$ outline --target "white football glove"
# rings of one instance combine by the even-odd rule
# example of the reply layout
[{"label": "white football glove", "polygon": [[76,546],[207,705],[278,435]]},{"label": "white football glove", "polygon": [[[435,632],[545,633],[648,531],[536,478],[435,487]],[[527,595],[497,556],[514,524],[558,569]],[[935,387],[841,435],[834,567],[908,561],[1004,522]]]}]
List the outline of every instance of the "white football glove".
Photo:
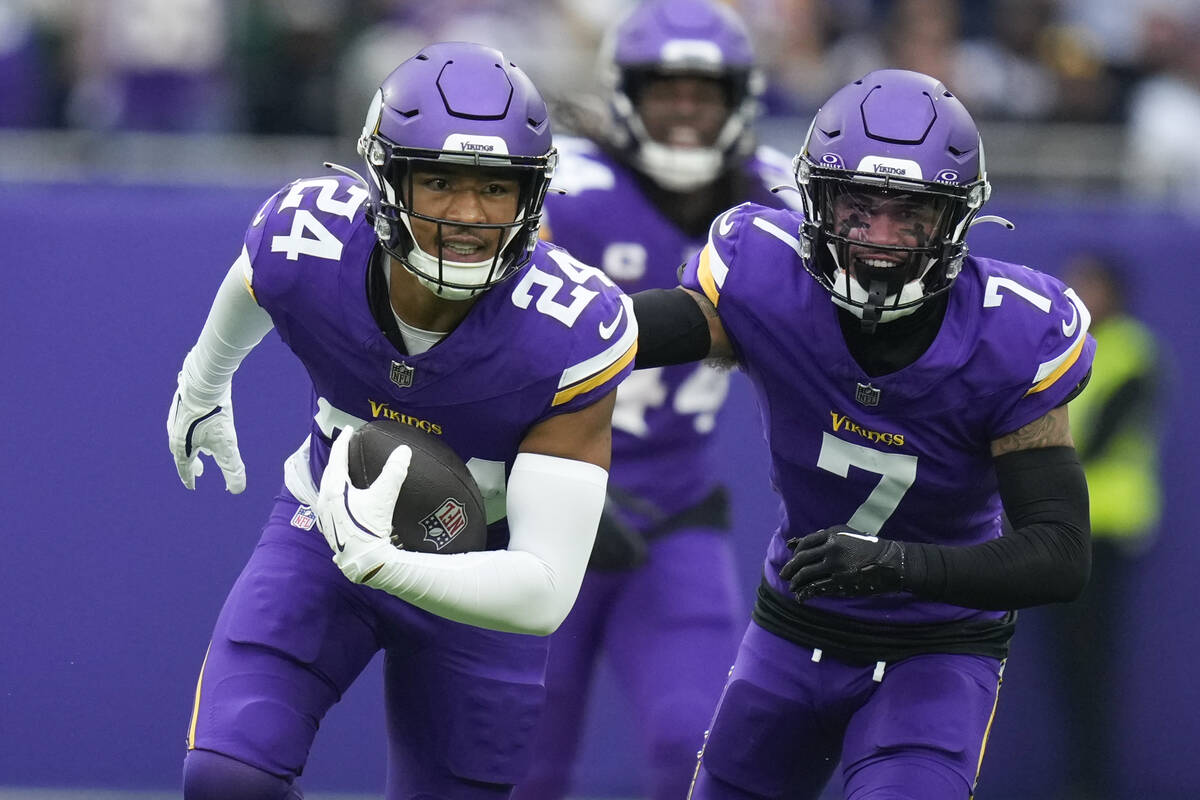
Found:
[{"label": "white football glove", "polygon": [[319,527],[334,553],[333,561],[350,581],[370,585],[370,580],[397,552],[390,540],[393,512],[399,493],[408,473],[412,452],[407,445],[398,446],[389,456],[379,475],[367,489],[353,487],[348,472],[348,450],[353,428],[349,426],[341,429],[332,446],[329,461],[321,477],[319,495],[315,508]]},{"label": "white football glove", "polygon": [[178,377],[177,390],[173,398],[167,421],[169,447],[174,458],[179,476],[185,487],[192,491],[195,487],[195,478],[203,474],[204,468],[199,454],[204,453],[212,457],[224,475],[227,490],[234,494],[242,493],[246,485],[245,467],[238,448],[236,431],[234,426],[231,393],[228,388],[217,406],[201,404],[194,400],[182,370]]}]

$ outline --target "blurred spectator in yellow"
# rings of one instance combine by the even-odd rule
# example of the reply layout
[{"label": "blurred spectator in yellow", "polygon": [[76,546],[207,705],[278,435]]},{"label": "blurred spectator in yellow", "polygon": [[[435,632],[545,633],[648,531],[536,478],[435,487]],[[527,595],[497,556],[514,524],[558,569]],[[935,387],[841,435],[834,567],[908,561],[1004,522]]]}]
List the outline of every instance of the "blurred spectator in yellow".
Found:
[{"label": "blurred spectator in yellow", "polygon": [[1065,797],[1075,800],[1127,800],[1121,790],[1119,770],[1121,725],[1113,713],[1120,707],[1120,657],[1129,635],[1123,610],[1129,598],[1132,559],[1145,551],[1155,534],[1161,506],[1158,460],[1158,398],[1161,379],[1159,349],[1153,334],[1124,309],[1128,286],[1119,268],[1110,259],[1093,253],[1080,253],[1067,264],[1063,278],[1078,294],[1092,314],[1091,331],[1098,343],[1090,384],[1071,404],[1071,430],[1089,485],[1093,550],[1091,579],[1082,597],[1074,603],[1036,609],[1050,624],[1054,645],[1050,652],[1067,709],[1062,734],[1067,751],[1063,762],[1068,789]]}]

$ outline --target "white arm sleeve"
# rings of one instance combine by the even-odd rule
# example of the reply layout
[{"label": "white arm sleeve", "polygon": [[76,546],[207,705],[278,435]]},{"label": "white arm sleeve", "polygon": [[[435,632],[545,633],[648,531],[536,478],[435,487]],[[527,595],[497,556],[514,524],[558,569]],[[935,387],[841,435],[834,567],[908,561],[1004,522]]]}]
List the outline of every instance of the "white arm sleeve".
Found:
[{"label": "white arm sleeve", "polygon": [[516,633],[547,635],[557,629],[573,606],[586,571],[604,503],[608,473],[601,467],[582,461],[522,452],[516,459],[508,482],[507,501],[510,541],[508,549],[447,555],[394,550],[388,561],[366,584],[390,593],[439,616],[480,627]]},{"label": "white arm sleeve", "polygon": [[249,257],[244,245],[241,254],[231,267],[218,290],[217,294],[196,344],[188,354],[182,368],[183,378],[193,401],[200,405],[214,406],[220,403],[231,383],[233,374],[247,355],[274,326],[268,313],[256,304],[247,287],[245,275],[249,274]]}]

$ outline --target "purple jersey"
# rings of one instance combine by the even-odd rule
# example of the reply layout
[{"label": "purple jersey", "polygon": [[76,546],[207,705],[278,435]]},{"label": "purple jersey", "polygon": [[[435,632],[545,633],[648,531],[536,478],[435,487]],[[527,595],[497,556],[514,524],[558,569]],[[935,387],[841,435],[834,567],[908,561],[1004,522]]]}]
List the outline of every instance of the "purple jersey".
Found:
[{"label": "purple jersey", "polygon": [[637,332],[630,299],[597,269],[583,265],[559,248],[539,242],[530,262],[506,282],[482,294],[460,325],[430,350],[415,356],[399,351],[382,332],[368,304],[368,271],[377,237],[364,215],[365,189],[350,178],[340,176],[299,180],[285,187],[262,206],[247,233],[241,259],[248,284],[259,305],[269,313],[283,340],[304,364],[314,385],[314,419],[309,446],[309,471],[314,486],[319,481],[336,428],[385,416],[441,436],[470,466],[488,502],[490,523],[501,516],[504,480],[530,427],[556,414],[580,410],[613,390],[632,368]]},{"label": "purple jersey", "polygon": [[[547,194],[543,236],[564,247],[583,262],[598,266],[627,292],[677,286],[679,267],[705,244],[703,235],[690,235],[661,213],[631,169],[589,140],[559,137],[560,163],[552,184],[568,194]],[[663,514],[674,514],[697,503],[712,491],[718,471],[712,451],[715,418],[728,392],[729,375],[702,363],[638,370],[620,386],[613,421],[613,462],[609,485],[650,502]],[[773,186],[792,184],[789,160],[778,152],[762,146],[744,166],[736,184],[737,198],[777,207],[800,197],[794,192],[771,193]]]},{"label": "purple jersey", "polygon": [[[838,523],[897,540],[950,545],[975,545],[999,537],[1001,506],[989,443],[1039,418],[1066,400],[1090,369],[1096,344],[1088,334],[1089,314],[1074,292],[1053,278],[1032,269],[998,261],[968,257],[950,294],[945,318],[933,343],[917,361],[894,373],[868,378],[847,349],[830,296],[805,270],[799,259],[801,214],[744,203],[714,220],[706,247],[686,264],[682,285],[705,294],[717,308],[740,363],[755,386],[771,457],[771,481],[782,500],[781,524],[770,542],[764,572],[769,585],[786,596],[791,592],[777,573],[790,556],[785,541]],[[999,616],[999,612],[983,612],[896,594],[854,598],[817,598],[807,602],[812,607],[882,623],[926,623]]]}]

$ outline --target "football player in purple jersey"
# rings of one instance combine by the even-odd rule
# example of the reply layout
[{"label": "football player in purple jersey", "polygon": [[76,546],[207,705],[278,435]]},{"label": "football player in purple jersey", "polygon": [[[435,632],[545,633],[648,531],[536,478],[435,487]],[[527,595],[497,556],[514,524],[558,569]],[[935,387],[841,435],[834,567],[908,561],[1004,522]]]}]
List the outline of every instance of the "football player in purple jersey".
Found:
[{"label": "football player in purple jersey", "polygon": [[[523,800],[562,798],[568,793],[592,679],[601,659],[606,659],[633,714],[636,740],[648,766],[646,796],[664,800],[684,797],[711,713],[736,652],[742,614],[729,533],[726,493],[716,480],[715,420],[728,391],[729,371],[698,363],[635,371],[618,389],[608,499],[589,571],[571,614],[552,638],[546,686],[550,700],[543,715],[532,771],[514,795]],[[677,286],[679,266],[704,245],[709,222],[729,205],[748,200],[774,207],[800,198],[794,190],[775,195],[770,189],[791,182],[789,158],[755,143],[752,128],[762,84],[746,27],[729,6],[710,0],[649,0],[612,26],[601,49],[601,68],[609,87],[610,123],[582,138],[555,138],[563,158],[553,184],[567,193],[548,195],[542,234],[587,263],[599,266],[627,292]]]},{"label": "football player in purple jersey", "polygon": [[[641,291],[634,300],[641,327],[639,366],[717,357],[738,363],[755,387],[771,459],[771,482],[781,499],[781,523],[769,544],[756,605],[706,738],[690,795],[694,798],[818,798],[840,761],[845,798],[963,799],[973,794],[1018,608],[1072,599],[1087,582],[1091,558],[1087,487],[1068,429],[1067,404],[1087,381],[1095,349],[1087,309],[1071,289],[1032,268],[968,255],[965,240],[970,225],[999,218],[978,216],[990,192],[978,130],[962,103],[938,80],[914,72],[882,69],[837,91],[819,111],[794,164],[804,213],[743,203],[716,218],[703,250],[684,267],[681,289]],[[1002,511],[1012,523],[1002,536]]]},{"label": "football player in purple jersey", "polygon": [[[543,678],[549,635],[567,615],[582,580],[604,502],[616,385],[631,371],[637,333],[630,300],[602,273],[537,238],[543,201],[556,161],[545,103],[523,72],[494,50],[469,43],[428,46],[385,78],[370,107],[360,142],[367,178],[349,172],[295,181],[272,196],[257,212],[196,344],[184,361],[166,427],[180,477],[189,489],[203,468],[198,453],[211,454],[235,494],[246,485],[230,405],[232,375],[245,355],[273,326],[313,379],[313,425],[301,447],[284,464],[284,485],[254,551],[219,615],[197,686],[184,771],[184,794],[191,800],[300,798],[297,782],[321,719],[378,651],[384,649],[389,763],[386,797],[505,798],[529,766],[533,727],[544,702]],[[398,448],[369,489],[354,488],[347,477],[348,432],[364,421],[383,416],[438,434],[465,460],[479,484],[487,505],[488,550],[452,555],[399,551],[388,542],[392,508],[408,470],[408,447]]]}]

